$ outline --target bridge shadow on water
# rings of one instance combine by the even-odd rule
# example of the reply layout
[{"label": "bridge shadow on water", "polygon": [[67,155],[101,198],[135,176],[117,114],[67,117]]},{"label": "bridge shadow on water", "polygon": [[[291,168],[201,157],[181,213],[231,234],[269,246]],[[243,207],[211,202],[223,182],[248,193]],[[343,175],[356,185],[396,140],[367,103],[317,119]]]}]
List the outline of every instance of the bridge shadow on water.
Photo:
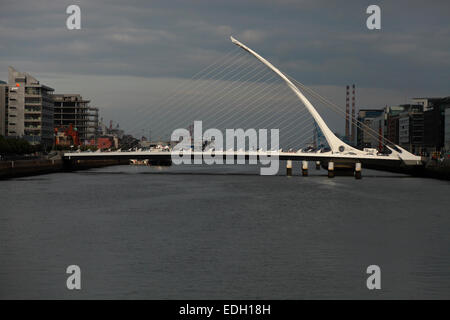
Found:
[{"label": "bridge shadow on water", "polygon": [[[262,176],[259,174],[259,170],[245,171],[240,170],[236,171],[229,170],[223,171],[218,168],[210,168],[210,170],[202,170],[197,168],[180,170],[172,170],[168,168],[158,168],[152,167],[151,171],[133,170],[108,170],[104,168],[100,170],[97,169],[85,171],[78,171],[77,174],[84,175],[95,175],[99,176],[106,175],[160,175],[183,176],[260,176],[266,178],[274,177],[272,176]],[[365,175],[363,171],[363,178],[392,178],[399,179],[418,178],[410,175],[371,170],[367,170]],[[328,178],[327,171],[323,170],[319,171],[311,170],[307,177],[301,176],[301,173],[296,173],[291,176],[287,176],[280,168],[280,172],[274,176],[277,177],[284,177],[290,179],[305,179]],[[354,178],[354,176],[350,174],[336,174],[335,178],[332,179]],[[152,171],[155,169],[159,171]]]}]

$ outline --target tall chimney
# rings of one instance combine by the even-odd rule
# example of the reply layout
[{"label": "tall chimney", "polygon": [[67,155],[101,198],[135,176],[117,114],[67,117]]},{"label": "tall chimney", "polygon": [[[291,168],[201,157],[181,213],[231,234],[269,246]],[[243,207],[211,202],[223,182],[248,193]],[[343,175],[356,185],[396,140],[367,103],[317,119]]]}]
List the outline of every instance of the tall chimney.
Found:
[{"label": "tall chimney", "polygon": [[352,88],[353,93],[352,100],[352,109],[351,134],[351,142],[353,143],[355,142],[356,134],[356,130],[355,121],[356,123],[355,116],[355,112],[356,114],[355,107],[355,84],[353,84]]},{"label": "tall chimney", "polygon": [[349,102],[349,87],[347,84],[346,89],[346,109],[345,126],[345,135],[346,139],[348,139],[350,135],[349,126],[349,115],[350,117],[349,110],[350,105]]}]

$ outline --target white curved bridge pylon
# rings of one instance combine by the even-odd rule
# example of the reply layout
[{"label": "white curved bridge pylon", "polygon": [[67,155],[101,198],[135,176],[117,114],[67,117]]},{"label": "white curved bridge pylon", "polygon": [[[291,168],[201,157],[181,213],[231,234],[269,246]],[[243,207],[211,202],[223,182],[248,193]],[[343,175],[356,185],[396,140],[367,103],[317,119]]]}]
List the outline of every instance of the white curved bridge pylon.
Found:
[{"label": "white curved bridge pylon", "polygon": [[[246,51],[255,57],[280,77],[296,95],[302,102],[321,130],[331,150],[331,153],[336,154],[358,156],[365,158],[367,156],[372,156],[374,153],[368,153],[350,146],[341,140],[331,131],[315,108],[311,103],[293,83],[278,69],[267,60],[251,49],[231,36],[230,38],[232,42]],[[421,158],[396,145],[397,151],[392,148],[387,146],[392,152],[389,156],[403,161],[409,163],[421,163]]]},{"label": "white curved bridge pylon", "polygon": [[[197,152],[193,152],[190,150],[182,150],[181,154],[185,153],[194,156],[214,155],[219,157],[236,156],[242,156],[247,159],[252,156],[261,157],[277,157],[281,160],[324,160],[341,159],[355,162],[367,160],[392,161],[400,161],[408,165],[420,165],[422,161],[421,157],[412,154],[406,150],[396,145],[394,148],[387,146],[392,152],[389,154],[379,154],[373,149],[360,150],[348,145],[339,139],[328,127],[320,115],[311,103],[293,83],[282,72],[261,56],[231,36],[231,41],[255,57],[281,78],[303,103],[321,130],[330,147],[331,151],[323,152],[321,149],[314,152],[305,152],[302,150],[288,152],[281,150],[262,151],[220,150]],[[64,153],[63,159],[71,160],[94,159],[163,159],[167,160],[171,158],[172,150],[130,150],[128,151],[98,152],[80,152],[82,151]],[[181,151],[173,151],[179,153]]]}]

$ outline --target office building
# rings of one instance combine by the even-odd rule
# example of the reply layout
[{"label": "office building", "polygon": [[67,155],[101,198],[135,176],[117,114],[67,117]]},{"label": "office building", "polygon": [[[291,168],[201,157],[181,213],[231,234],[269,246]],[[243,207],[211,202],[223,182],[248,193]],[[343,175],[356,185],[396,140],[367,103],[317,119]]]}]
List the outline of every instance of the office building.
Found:
[{"label": "office building", "polygon": [[7,107],[5,104],[5,126],[4,130],[5,136],[23,138],[33,144],[41,144],[46,147],[53,145],[53,90],[54,89],[42,84],[35,78],[29,74],[17,71],[12,67],[8,67],[8,82],[6,86],[8,87],[7,98]]},{"label": "office building", "polygon": [[395,144],[399,144],[399,115],[407,109],[406,105],[399,105],[395,106],[386,106],[384,110],[386,122],[384,136],[388,142],[391,142]]},{"label": "office building", "polygon": [[444,147],[447,152],[450,152],[450,108],[446,108],[444,114],[445,119],[444,120]]},{"label": "office building", "polygon": [[446,109],[450,108],[450,97],[446,97],[444,98],[414,98],[415,101],[423,100],[424,110],[424,149],[429,153],[437,151],[441,151],[444,149],[445,141],[445,115]]},{"label": "office building", "polygon": [[384,129],[384,109],[359,109],[357,120],[361,123],[357,129],[357,147],[362,149],[363,148],[378,148],[383,139]]},{"label": "office building", "polygon": [[420,154],[423,150],[424,140],[424,120],[423,105],[403,105],[405,111],[399,114],[399,145],[403,148],[411,152],[416,154]]},{"label": "office building", "polygon": [[8,120],[8,95],[9,89],[7,83],[3,81],[0,81],[0,135],[2,136],[6,136],[7,129],[8,123],[7,118]]},{"label": "office building", "polygon": [[83,99],[81,95],[77,94],[53,94],[54,101],[54,125],[56,129],[61,129],[66,130],[70,125],[76,130],[81,144],[84,144],[88,141],[97,137],[98,131],[98,108],[92,107],[89,105],[90,101]]}]

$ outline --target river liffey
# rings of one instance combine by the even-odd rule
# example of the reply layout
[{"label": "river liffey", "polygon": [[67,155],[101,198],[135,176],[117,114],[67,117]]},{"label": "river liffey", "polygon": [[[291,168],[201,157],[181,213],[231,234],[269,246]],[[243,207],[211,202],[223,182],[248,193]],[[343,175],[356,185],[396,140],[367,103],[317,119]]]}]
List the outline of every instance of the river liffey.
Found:
[{"label": "river liffey", "polygon": [[[59,173],[0,181],[0,298],[39,299],[61,298],[188,299],[409,299],[450,299],[450,182],[365,170],[361,181],[348,177],[327,178],[325,170],[311,170],[308,177],[299,176],[300,167],[296,164],[293,177],[279,176],[260,176],[258,167],[240,166],[174,166],[167,168],[120,166],[67,173]],[[81,290],[68,290],[66,269],[70,264],[81,267]],[[378,265],[381,270],[381,290],[368,290],[366,284],[368,265]]]}]

